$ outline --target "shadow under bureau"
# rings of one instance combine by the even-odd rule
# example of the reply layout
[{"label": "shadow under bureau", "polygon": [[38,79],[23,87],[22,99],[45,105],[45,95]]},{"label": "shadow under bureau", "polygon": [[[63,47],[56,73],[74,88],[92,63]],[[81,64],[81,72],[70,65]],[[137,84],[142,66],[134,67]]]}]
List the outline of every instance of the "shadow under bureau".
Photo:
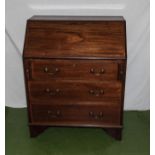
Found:
[{"label": "shadow under bureau", "polygon": [[106,17],[79,17],[71,16],[67,17],[55,16],[34,16],[27,21],[23,58],[28,109],[30,134],[34,138],[48,127],[53,126],[89,127],[98,127],[102,128],[110,135],[116,139],[121,140],[123,122],[123,115],[124,93],[125,85],[126,63],[127,58],[126,49],[126,23],[123,17],[114,17],[110,16]]}]

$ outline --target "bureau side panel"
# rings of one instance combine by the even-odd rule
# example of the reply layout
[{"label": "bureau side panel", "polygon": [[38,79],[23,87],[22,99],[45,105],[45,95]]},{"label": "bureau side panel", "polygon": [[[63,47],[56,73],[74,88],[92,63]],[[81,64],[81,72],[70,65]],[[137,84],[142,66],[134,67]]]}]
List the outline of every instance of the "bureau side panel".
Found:
[{"label": "bureau side panel", "polygon": [[125,59],[124,61],[121,62],[123,63],[119,63],[118,66],[118,80],[120,80],[122,84],[121,99],[121,103],[120,101],[121,105],[120,104],[121,107],[121,119],[120,117],[121,121],[121,125],[123,125],[123,118],[124,104],[125,89],[126,74],[126,70],[127,62]]},{"label": "bureau side panel", "polygon": [[31,117],[32,119],[31,114],[31,106],[30,102],[29,89],[28,82],[31,76],[30,65],[30,61],[28,60],[23,59],[23,63],[24,73],[25,86],[26,94],[27,105],[28,113],[28,117],[30,123],[31,121]]}]

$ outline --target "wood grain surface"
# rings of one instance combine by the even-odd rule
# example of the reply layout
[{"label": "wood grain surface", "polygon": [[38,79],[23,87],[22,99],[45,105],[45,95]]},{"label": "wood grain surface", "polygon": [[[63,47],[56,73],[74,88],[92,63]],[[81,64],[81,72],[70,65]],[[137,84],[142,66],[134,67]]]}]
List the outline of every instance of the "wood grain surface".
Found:
[{"label": "wood grain surface", "polygon": [[28,21],[27,27],[28,25],[27,38],[25,44],[24,57],[43,58],[56,58],[65,57],[63,58],[72,57],[100,57],[113,58],[113,55],[115,55],[115,58],[119,58],[122,59],[126,57],[125,52],[125,22],[123,21],[66,21],[33,21]]},{"label": "wood grain surface", "polygon": [[31,136],[34,137],[40,134],[45,129],[50,126],[93,127],[97,127],[104,128],[108,134],[120,141],[122,136],[123,118],[124,96],[127,59],[126,30],[126,23],[123,17],[119,16],[117,17],[112,16],[98,17],[80,17],[40,16],[34,16],[27,21],[23,54],[23,59],[25,79],[30,131]]}]

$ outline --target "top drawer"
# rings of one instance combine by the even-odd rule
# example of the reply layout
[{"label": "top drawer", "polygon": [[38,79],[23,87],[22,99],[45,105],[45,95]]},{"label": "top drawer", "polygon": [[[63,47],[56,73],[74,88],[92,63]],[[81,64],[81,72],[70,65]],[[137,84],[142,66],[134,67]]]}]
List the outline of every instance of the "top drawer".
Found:
[{"label": "top drawer", "polygon": [[51,79],[72,80],[117,80],[118,76],[118,65],[116,61],[104,60],[55,60],[51,59],[43,60],[37,59],[39,60],[31,60],[30,62],[31,74],[31,78],[34,80],[49,80]]}]

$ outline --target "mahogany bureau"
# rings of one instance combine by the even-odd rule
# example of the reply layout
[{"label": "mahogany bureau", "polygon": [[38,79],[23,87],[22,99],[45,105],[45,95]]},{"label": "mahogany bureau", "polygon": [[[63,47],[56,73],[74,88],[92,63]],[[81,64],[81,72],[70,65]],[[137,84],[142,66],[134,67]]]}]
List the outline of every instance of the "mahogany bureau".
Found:
[{"label": "mahogany bureau", "polygon": [[98,127],[103,128],[106,132],[117,140],[121,139],[123,123],[123,108],[124,100],[125,80],[127,55],[126,48],[126,23],[123,17],[109,16],[103,17],[95,17],[59,16],[34,16],[27,21],[27,22],[23,56],[25,79],[29,120],[30,136],[35,137],[48,127],[53,126],[89,127]]}]

